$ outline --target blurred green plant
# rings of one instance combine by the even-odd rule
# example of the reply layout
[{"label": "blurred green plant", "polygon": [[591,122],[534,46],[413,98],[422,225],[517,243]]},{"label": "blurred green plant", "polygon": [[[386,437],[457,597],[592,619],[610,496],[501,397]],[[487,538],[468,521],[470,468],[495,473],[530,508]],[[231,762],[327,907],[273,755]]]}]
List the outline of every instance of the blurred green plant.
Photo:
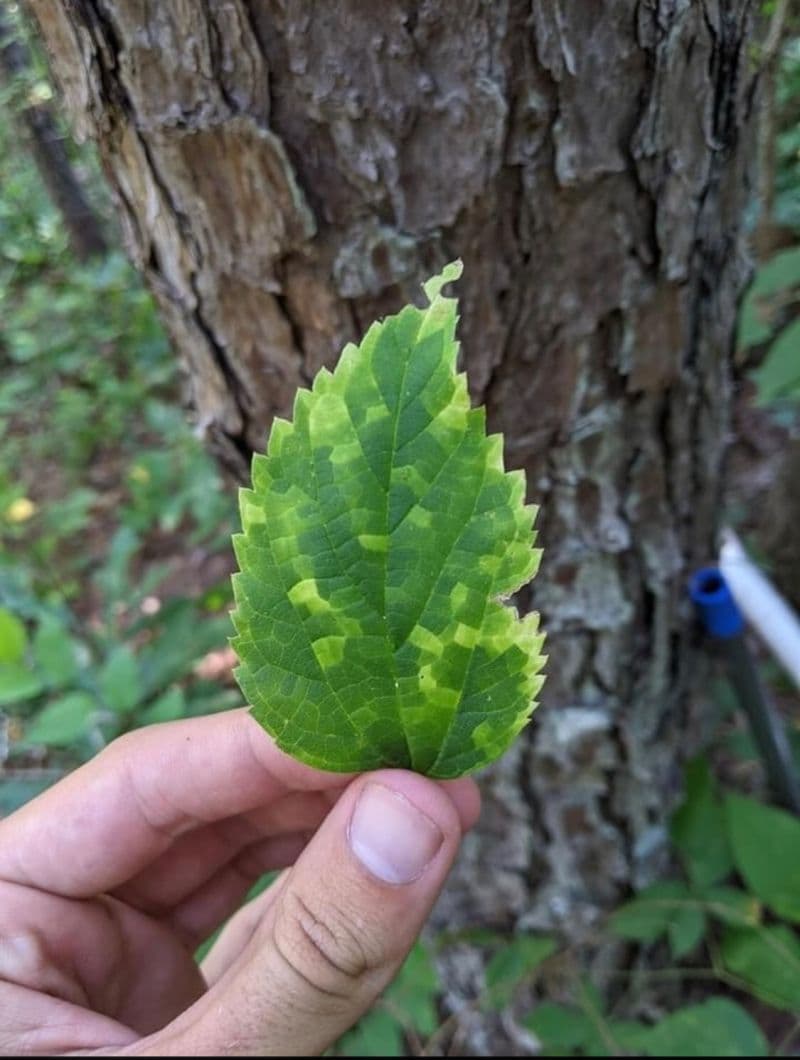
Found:
[{"label": "blurred green plant", "polygon": [[762,214],[759,227],[767,236],[766,245],[772,247],[759,263],[742,308],[738,338],[739,360],[747,367],[755,366],[751,375],[756,386],[758,403],[794,417],[800,396],[800,227],[800,35],[791,28],[776,56],[777,64],[769,83],[774,89],[774,100],[767,100],[764,119],[774,128],[769,158],[760,160],[768,178],[764,194],[768,201],[760,204]]},{"label": "blurred green plant", "polygon": [[740,320],[738,344],[743,357],[748,358],[755,354],[761,363],[752,373],[760,404],[774,406],[800,400],[800,246],[780,251],[763,263],[757,272],[743,304]]},{"label": "blurred green plant", "polygon": [[776,81],[776,108],[780,120],[776,140],[776,153],[774,201],[774,215],[777,223],[800,231],[800,35],[790,34],[781,51]]},{"label": "blurred green plant", "polygon": [[[28,608],[20,608],[19,585],[15,586],[17,608],[36,615],[28,624],[7,607],[0,608],[0,706],[13,714],[18,732],[8,748],[6,767],[11,768],[33,750],[68,751],[68,766],[86,759],[119,734],[140,725],[214,712],[236,705],[242,700],[237,690],[197,676],[192,669],[202,656],[223,644],[230,631],[228,615],[209,611],[204,600],[174,599],[152,614],[139,614],[121,631],[115,622],[77,631],[74,619],[65,609],[43,605],[31,597]],[[4,584],[0,571],[0,600],[13,595]]]},{"label": "blurred green plant", "polygon": [[[235,689],[195,673],[196,662],[227,643],[230,596],[224,569],[218,571],[219,586],[203,593],[196,574],[217,553],[228,552],[235,503],[180,407],[178,369],[149,294],[120,251],[79,264],[73,255],[62,215],[52,203],[14,122],[15,111],[52,94],[42,62],[34,47],[31,66],[0,91],[0,469],[0,812],[6,813],[125,730],[143,724],[224,709],[242,701]],[[107,197],[93,154],[68,142],[70,159],[113,231]],[[180,576],[180,567],[195,550],[194,566]],[[162,591],[169,576],[177,587]]]},{"label": "blurred green plant", "polygon": [[[532,991],[538,1000],[520,1020],[547,1056],[749,1056],[790,1055],[791,1043],[800,1032],[800,940],[794,926],[800,922],[800,821],[783,811],[720,789],[703,757],[687,765],[684,800],[671,819],[670,836],[684,875],[647,886],[612,914],[602,936],[647,949],[650,958],[643,967],[635,961],[631,970],[609,973],[618,985],[603,993],[575,964],[574,955],[547,936],[476,931],[440,936],[428,948],[420,944],[411,955],[400,977],[373,1009],[335,1048],[334,1056],[433,1055],[448,1044],[465,1014],[502,1012],[514,1003],[517,1010]],[[443,1020],[438,1014],[442,986],[432,957],[436,952],[465,941],[488,949],[482,989],[472,1000]],[[663,1003],[651,989],[659,984],[678,986],[688,1003],[674,1008],[674,988]],[[770,1043],[760,1021],[779,1027],[784,1040]],[[617,1013],[634,1011],[646,995],[646,1016],[631,1020]]]}]

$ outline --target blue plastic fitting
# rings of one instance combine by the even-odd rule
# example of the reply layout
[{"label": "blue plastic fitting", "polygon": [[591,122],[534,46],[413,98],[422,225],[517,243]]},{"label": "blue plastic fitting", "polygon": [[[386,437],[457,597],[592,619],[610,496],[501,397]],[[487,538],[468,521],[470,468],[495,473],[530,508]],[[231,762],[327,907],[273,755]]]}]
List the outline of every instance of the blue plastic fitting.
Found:
[{"label": "blue plastic fitting", "polygon": [[705,567],[696,571],[691,580],[689,588],[690,594],[707,634],[720,639],[727,639],[740,635],[744,628],[744,621],[721,571],[716,567]]}]

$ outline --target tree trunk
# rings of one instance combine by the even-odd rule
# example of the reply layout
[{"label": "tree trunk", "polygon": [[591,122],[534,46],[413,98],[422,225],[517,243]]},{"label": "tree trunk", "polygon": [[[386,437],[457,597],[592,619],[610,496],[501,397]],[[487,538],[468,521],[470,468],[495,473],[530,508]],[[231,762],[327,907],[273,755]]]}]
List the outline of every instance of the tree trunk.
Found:
[{"label": "tree trunk", "polygon": [[[98,217],[90,205],[67,154],[64,140],[51,106],[46,102],[29,101],[17,111],[18,123],[28,140],[34,161],[52,202],[61,213],[71,246],[77,258],[82,261],[106,252],[107,246]],[[0,75],[8,85],[30,73],[32,64],[25,42],[17,33],[4,4],[0,3]]]},{"label": "tree trunk", "polygon": [[543,704],[524,738],[483,780],[487,810],[438,911],[438,923],[537,926],[584,938],[602,911],[663,867],[666,816],[680,783],[679,762],[701,734],[691,695],[691,617],[684,590],[688,573],[711,553],[731,401],[733,336],[738,299],[747,273],[741,219],[748,189],[753,85],[748,81],[749,0],[535,0],[389,0],[385,3],[229,0],[215,4],[130,0],[32,0],[78,133],[96,139],[120,202],[131,252],[153,288],[190,376],[199,423],[224,461],[244,478],[252,449],[263,449],[272,415],[289,411],[294,393],[374,319],[419,296],[419,283],[450,258],[463,257],[461,339],[474,399],[488,405],[491,427],[506,435],[508,463],[526,469],[546,554],[531,599],[544,616],[550,660]]}]

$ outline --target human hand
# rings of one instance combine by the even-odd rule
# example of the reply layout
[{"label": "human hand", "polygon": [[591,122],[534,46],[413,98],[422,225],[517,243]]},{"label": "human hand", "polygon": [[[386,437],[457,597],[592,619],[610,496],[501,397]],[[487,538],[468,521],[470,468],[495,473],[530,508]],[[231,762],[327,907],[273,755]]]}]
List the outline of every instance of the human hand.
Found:
[{"label": "human hand", "polygon": [[[425,921],[456,854],[462,834],[478,818],[479,796],[471,779],[437,783],[408,772],[387,769],[352,779],[307,768],[279,751],[245,710],[138,730],[112,743],[104,752],[0,824],[0,1053],[7,1055],[109,1054],[114,1055],[313,1055],[321,1053],[367,1010],[397,971]],[[266,892],[234,914],[253,882],[266,871],[290,866]],[[197,945],[234,912],[200,969],[192,958]]]}]

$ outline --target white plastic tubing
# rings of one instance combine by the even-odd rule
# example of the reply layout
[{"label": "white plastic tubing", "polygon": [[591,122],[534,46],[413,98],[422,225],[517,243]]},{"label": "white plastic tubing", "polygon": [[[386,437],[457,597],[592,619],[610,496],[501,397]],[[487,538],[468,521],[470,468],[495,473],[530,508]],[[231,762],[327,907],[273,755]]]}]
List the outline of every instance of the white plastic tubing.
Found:
[{"label": "white plastic tubing", "polygon": [[732,530],[728,529],[722,531],[719,564],[720,570],[743,616],[774,654],[796,685],[800,689],[800,619],[758,567],[748,557],[741,543]]}]

